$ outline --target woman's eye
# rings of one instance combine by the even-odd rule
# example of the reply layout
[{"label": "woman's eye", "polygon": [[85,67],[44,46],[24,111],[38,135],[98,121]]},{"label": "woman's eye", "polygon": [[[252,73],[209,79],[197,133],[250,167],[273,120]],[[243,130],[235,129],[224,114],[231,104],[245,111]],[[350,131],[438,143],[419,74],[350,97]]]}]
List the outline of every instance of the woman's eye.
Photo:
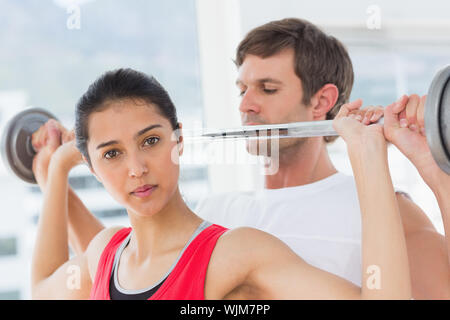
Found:
[{"label": "woman's eye", "polygon": [[117,156],[118,152],[117,150],[111,150],[109,151],[104,154],[104,158],[109,159],[115,158]]},{"label": "woman's eye", "polygon": [[159,140],[159,138],[157,137],[149,137],[151,138],[147,138],[144,142],[144,145],[152,145],[156,144]]}]

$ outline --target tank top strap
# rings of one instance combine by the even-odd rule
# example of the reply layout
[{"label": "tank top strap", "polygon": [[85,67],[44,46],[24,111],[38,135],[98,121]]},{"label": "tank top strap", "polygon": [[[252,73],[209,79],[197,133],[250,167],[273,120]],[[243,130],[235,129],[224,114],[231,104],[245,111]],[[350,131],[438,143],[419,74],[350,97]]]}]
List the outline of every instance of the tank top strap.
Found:
[{"label": "tank top strap", "polygon": [[[177,264],[159,289],[148,300],[204,300],[204,289],[206,274],[211,256],[217,241],[222,234],[229,229],[215,224],[212,224],[199,233],[185,249]],[[111,239],[105,248],[100,258],[98,265],[94,282],[91,290],[90,299],[101,300],[110,300],[109,287],[110,277],[116,253],[119,247],[131,232],[131,228],[123,228],[116,233]]]},{"label": "tank top strap", "polygon": [[96,272],[95,279],[93,283],[90,295],[90,299],[97,300],[105,300],[110,299],[109,294],[109,279],[111,272],[116,252],[118,248],[127,237],[133,228],[123,228],[116,232],[110,240],[104,249],[99,260]]},{"label": "tank top strap", "polygon": [[217,241],[222,234],[229,229],[215,224],[212,224],[197,235],[185,250],[175,267],[163,284],[155,294],[151,296],[149,300],[205,300],[204,291],[206,274],[211,256]]}]

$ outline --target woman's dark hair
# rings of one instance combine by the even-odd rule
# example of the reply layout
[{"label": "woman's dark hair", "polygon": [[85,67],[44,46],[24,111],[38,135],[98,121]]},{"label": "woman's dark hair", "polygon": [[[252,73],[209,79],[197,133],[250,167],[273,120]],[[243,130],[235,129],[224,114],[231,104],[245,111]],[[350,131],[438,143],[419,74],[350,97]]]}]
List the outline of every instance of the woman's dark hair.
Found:
[{"label": "woman's dark hair", "polygon": [[109,71],[100,76],[95,82],[90,85],[88,89],[79,100],[76,107],[76,116],[75,129],[76,143],[77,147],[91,166],[91,161],[87,149],[87,143],[89,139],[88,130],[88,123],[90,114],[94,112],[98,112],[102,111],[108,107],[108,103],[116,100],[127,99],[141,99],[150,104],[155,106],[162,116],[168,119],[174,131],[178,128],[178,123],[176,109],[167,92],[155,78],[129,68]]}]

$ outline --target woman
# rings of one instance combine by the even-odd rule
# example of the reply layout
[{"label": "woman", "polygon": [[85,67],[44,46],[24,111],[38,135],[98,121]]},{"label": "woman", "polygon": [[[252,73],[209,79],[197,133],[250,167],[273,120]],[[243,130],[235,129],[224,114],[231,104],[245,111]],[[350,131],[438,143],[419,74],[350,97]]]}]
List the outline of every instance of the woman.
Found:
[{"label": "woman", "polygon": [[[181,128],[177,120],[175,109],[168,95],[155,79],[130,69],[119,69],[105,74],[95,81],[79,101],[76,112],[75,139],[60,145],[60,132],[53,122],[48,123],[48,141],[35,158],[34,169],[37,179],[41,179],[38,168],[45,167],[49,160],[43,208],[40,218],[32,268],[32,298],[112,299],[362,299],[411,299],[411,291],[406,247],[402,227],[387,163],[387,148],[381,125],[365,126],[356,115],[348,115],[362,106],[360,101],[344,105],[334,121],[335,128],[347,143],[357,185],[362,214],[363,240],[363,284],[362,289],[336,276],[308,265],[282,242],[269,234],[250,228],[240,228],[231,230],[203,221],[185,205],[178,188],[179,164],[178,158],[183,152]],[[67,201],[68,175],[70,169],[84,161],[95,176],[112,196],[127,209],[132,228],[108,228],[100,232],[91,242],[85,252],[71,259],[68,253]],[[79,270],[80,280],[78,288],[67,286],[68,270]]]}]

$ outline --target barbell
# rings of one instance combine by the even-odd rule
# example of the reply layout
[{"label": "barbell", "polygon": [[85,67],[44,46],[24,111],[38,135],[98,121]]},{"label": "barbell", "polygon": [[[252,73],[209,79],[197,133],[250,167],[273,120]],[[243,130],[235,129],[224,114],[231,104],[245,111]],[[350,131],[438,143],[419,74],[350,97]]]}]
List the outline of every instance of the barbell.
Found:
[{"label": "barbell", "polygon": [[[2,135],[0,150],[5,165],[11,172],[24,181],[35,184],[36,180],[32,171],[32,163],[36,152],[32,145],[32,134],[50,119],[56,119],[54,115],[44,109],[36,108],[30,108],[24,110],[13,117],[7,124]],[[450,173],[450,65],[437,72],[429,88],[425,106],[425,113],[424,117],[427,142],[434,159],[440,168],[449,175]],[[204,140],[208,141],[222,139],[254,139],[297,138],[319,136],[333,136],[338,135],[332,125],[332,120],[266,125],[244,126],[238,128],[209,131],[196,136],[186,136],[187,140]]]}]

